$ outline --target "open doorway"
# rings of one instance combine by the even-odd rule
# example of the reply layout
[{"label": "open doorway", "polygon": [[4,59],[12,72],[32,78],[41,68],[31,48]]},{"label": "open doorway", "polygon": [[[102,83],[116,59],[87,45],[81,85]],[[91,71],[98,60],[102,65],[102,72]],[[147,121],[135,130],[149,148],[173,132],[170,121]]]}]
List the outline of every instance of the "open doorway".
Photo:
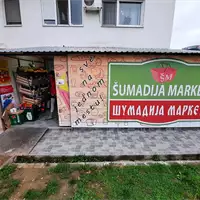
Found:
[{"label": "open doorway", "polygon": [[6,60],[8,71],[9,69],[10,83],[8,83],[12,86],[12,90],[8,93],[1,94],[1,106],[4,113],[7,107],[10,103],[14,104],[9,108],[9,119],[8,119],[11,126],[36,127],[58,127],[58,115],[56,97],[56,87],[54,69],[54,63],[53,56],[18,56],[16,57],[5,57],[4,60]]}]

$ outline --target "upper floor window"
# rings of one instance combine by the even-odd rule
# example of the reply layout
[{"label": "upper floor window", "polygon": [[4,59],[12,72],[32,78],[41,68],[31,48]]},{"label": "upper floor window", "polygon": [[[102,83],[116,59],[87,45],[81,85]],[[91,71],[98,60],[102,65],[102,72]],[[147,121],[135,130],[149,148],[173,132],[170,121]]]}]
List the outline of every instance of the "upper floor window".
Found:
[{"label": "upper floor window", "polygon": [[42,6],[43,24],[46,25],[82,25],[82,0],[41,0]]},{"label": "upper floor window", "polygon": [[4,0],[5,15],[6,25],[21,25],[21,20],[20,7],[19,0]]},{"label": "upper floor window", "polygon": [[126,1],[122,0],[103,0],[103,25],[112,26],[136,26],[136,27],[142,25],[142,9],[143,1],[139,1],[129,0]]}]

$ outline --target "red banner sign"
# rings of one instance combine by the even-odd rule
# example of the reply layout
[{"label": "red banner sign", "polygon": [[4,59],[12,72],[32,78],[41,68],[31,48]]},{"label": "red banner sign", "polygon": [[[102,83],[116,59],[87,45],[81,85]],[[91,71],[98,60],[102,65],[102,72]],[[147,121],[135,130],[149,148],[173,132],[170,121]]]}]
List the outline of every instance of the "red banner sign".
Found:
[{"label": "red banner sign", "polygon": [[185,101],[181,100],[173,100],[169,101],[163,100],[110,100],[110,107],[109,120],[120,121],[138,121],[142,122],[155,124],[155,123],[159,124],[160,123],[169,123],[181,120],[187,121],[192,120],[199,120],[200,118],[200,101],[198,100],[189,100]]},{"label": "red banner sign", "polygon": [[13,87],[10,85],[6,86],[0,86],[0,95],[10,93],[14,92],[13,91]]}]

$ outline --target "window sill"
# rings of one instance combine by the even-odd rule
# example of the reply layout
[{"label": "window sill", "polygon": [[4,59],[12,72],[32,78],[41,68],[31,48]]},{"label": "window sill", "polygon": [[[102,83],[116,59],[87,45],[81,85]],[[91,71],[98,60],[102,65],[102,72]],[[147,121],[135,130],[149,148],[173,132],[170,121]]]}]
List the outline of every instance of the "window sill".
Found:
[{"label": "window sill", "polygon": [[46,25],[43,24],[43,27],[83,27],[83,25],[48,25],[44,24]]},{"label": "window sill", "polygon": [[22,27],[22,24],[16,25],[12,24],[14,25],[4,25],[4,27]]},{"label": "window sill", "polygon": [[131,26],[125,25],[119,25],[115,26],[109,25],[102,25],[103,28],[144,28],[144,26],[142,25],[135,25]]}]

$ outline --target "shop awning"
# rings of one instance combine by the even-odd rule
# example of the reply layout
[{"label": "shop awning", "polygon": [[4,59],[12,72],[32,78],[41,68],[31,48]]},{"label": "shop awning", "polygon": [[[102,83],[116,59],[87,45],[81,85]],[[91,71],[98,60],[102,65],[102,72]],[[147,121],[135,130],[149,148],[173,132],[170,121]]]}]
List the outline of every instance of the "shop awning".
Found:
[{"label": "shop awning", "polygon": [[69,47],[64,46],[60,47],[40,47],[20,48],[10,48],[0,49],[0,55],[5,55],[9,54],[14,55],[33,54],[55,54],[74,53],[129,53],[142,53],[153,54],[151,53],[158,54],[200,54],[200,51],[195,51],[175,49],[167,49],[147,48],[133,48],[113,47]]}]

